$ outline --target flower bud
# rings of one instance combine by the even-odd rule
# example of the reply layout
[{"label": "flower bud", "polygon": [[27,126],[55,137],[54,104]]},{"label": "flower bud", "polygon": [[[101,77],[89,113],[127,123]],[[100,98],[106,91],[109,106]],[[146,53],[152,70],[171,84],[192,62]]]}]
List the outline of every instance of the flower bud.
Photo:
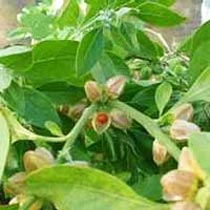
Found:
[{"label": "flower bud", "polygon": [[13,176],[9,178],[4,187],[4,191],[9,194],[15,195],[20,194],[22,189],[23,189],[23,183],[25,179],[26,175],[26,173],[24,172],[20,172],[13,175]]},{"label": "flower bud", "polygon": [[85,88],[86,95],[89,100],[89,101],[93,102],[97,102],[101,100],[102,96],[102,90],[100,86],[99,88],[99,85],[94,81],[87,81],[85,84],[84,88]]},{"label": "flower bud", "polygon": [[174,118],[177,119],[188,121],[191,121],[193,117],[193,114],[194,110],[192,105],[190,104],[184,104],[178,107],[178,108],[174,110],[173,115],[174,113]]},{"label": "flower bud", "polygon": [[189,148],[187,147],[183,147],[179,159],[178,169],[188,171],[194,173],[199,179],[204,180],[205,176],[206,177],[205,173],[200,167],[193,155]]},{"label": "flower bud", "polygon": [[113,111],[112,109],[110,116],[111,114],[111,117],[112,125],[117,128],[122,129],[127,129],[131,126],[132,120],[123,112],[116,109],[114,109]]},{"label": "flower bud", "polygon": [[197,189],[198,182],[197,178],[195,174],[187,171],[179,170],[172,170],[163,176],[161,180],[161,184],[163,188],[163,192],[164,194],[163,196],[164,200],[169,201],[181,201],[189,199],[193,197]]},{"label": "flower bud", "polygon": [[107,83],[106,84],[108,97],[111,99],[117,99],[122,93],[126,83],[126,77],[124,76],[116,76],[111,78],[107,81]]},{"label": "flower bud", "polygon": [[173,205],[171,209],[172,210],[202,210],[200,206],[197,204],[189,201],[185,201],[183,202],[178,202]]},{"label": "flower bud", "polygon": [[34,151],[27,151],[24,155],[23,159],[25,168],[26,171],[29,172],[36,170],[39,168],[49,165],[52,165],[54,163],[54,159],[52,155],[47,149],[43,148],[38,148]]},{"label": "flower bud", "polygon": [[153,154],[153,158],[154,162],[158,165],[161,165],[168,160],[169,155],[168,154],[166,147],[159,143],[159,141],[155,139],[153,142],[153,146],[152,150]]},{"label": "flower bud", "polygon": [[92,125],[95,131],[99,134],[101,134],[106,131],[109,127],[111,123],[111,118],[109,114],[105,112],[98,112],[100,113],[96,113],[93,118],[92,121]]},{"label": "flower bud", "polygon": [[170,130],[170,134],[171,138],[178,140],[185,140],[189,138],[190,134],[192,134],[194,132],[200,132],[200,128],[195,124],[190,122],[188,122],[184,120],[178,120],[180,119],[176,120],[175,120],[171,126]]},{"label": "flower bud", "polygon": [[82,114],[86,107],[86,104],[84,103],[79,103],[71,107],[68,114],[72,119],[77,120],[81,117]]}]

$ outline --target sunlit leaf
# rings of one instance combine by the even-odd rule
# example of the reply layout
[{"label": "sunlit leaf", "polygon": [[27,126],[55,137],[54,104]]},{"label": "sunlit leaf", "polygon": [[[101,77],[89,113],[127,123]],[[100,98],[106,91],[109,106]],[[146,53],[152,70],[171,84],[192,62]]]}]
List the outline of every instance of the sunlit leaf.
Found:
[{"label": "sunlit leaf", "polygon": [[87,34],[83,39],[79,45],[76,56],[76,70],[78,75],[80,76],[85,74],[90,71],[92,67],[96,64],[100,57],[103,51],[103,30],[101,29],[95,29]]},{"label": "sunlit leaf", "polygon": [[158,89],[157,87],[155,95],[155,99],[159,112],[160,116],[161,115],[165,107],[169,101],[173,91],[172,88],[172,87],[169,83],[165,82],[158,86]]},{"label": "sunlit leaf", "polygon": [[189,146],[193,153],[193,154],[201,167],[203,169],[209,174],[210,174],[210,166],[209,162],[210,156],[209,149],[210,151],[210,133],[204,132],[200,133],[195,133],[191,135],[188,141]]},{"label": "sunlit leaf", "polygon": [[7,122],[3,114],[0,111],[0,155],[0,180],[2,180],[2,177],[4,170],[7,158],[8,152],[9,152],[10,138],[9,128],[8,127]]},{"label": "sunlit leaf", "polygon": [[46,168],[38,171],[28,176],[26,183],[26,191],[30,194],[40,197],[43,197],[51,201],[55,204],[56,208],[64,210],[94,210],[92,209],[109,210],[123,209],[130,210],[143,210],[141,209],[150,210],[160,209],[165,210],[170,208],[166,205],[162,205],[154,203],[144,198],[139,196],[129,187],[118,179],[110,175],[95,169],[87,168],[83,167],[72,167],[67,165],[65,166],[58,166],[50,168]]},{"label": "sunlit leaf", "polygon": [[152,2],[148,2],[144,3],[139,5],[141,6],[137,7],[139,11],[137,15],[139,18],[146,22],[157,26],[161,26],[161,27],[177,25],[183,22],[186,19],[169,9],[165,6],[164,5]]}]

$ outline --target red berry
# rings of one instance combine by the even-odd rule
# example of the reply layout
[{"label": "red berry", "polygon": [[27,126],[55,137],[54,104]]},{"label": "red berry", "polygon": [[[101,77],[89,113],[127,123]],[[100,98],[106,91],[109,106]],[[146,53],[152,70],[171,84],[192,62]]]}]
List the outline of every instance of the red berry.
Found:
[{"label": "red berry", "polygon": [[108,115],[105,113],[100,113],[98,114],[96,119],[98,123],[102,124],[106,124],[108,121]]}]

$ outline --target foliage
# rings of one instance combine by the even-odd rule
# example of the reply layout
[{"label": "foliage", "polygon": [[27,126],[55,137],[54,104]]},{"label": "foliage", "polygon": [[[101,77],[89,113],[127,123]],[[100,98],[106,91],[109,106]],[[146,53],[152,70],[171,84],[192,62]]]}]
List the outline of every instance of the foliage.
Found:
[{"label": "foliage", "polygon": [[[162,194],[165,190],[163,179],[171,170],[179,175],[179,169],[191,174],[193,178],[198,174],[196,170],[202,171],[205,176],[197,177],[200,183],[195,189],[195,196],[188,198],[194,205],[199,204],[204,210],[208,208],[210,194],[207,189],[205,196],[199,199],[200,192],[209,188],[209,130],[208,125],[210,117],[208,106],[210,101],[209,92],[210,71],[209,62],[209,21],[200,27],[194,34],[176,49],[171,49],[161,35],[155,31],[155,27],[165,27],[179,25],[186,19],[173,11],[170,6],[174,4],[175,0],[114,0],[85,0],[66,0],[63,5],[57,5],[58,1],[43,0],[39,4],[24,8],[18,16],[19,27],[9,33],[10,38],[24,44],[10,46],[0,50],[0,171],[1,189],[0,196],[1,204],[0,209],[43,209],[52,210],[56,208],[64,210],[123,209],[129,210],[146,209],[151,210],[172,208],[170,201],[177,201]],[[183,160],[182,155],[187,145],[194,156]],[[187,163],[185,170],[179,168]],[[185,139],[180,138],[180,133],[186,137]],[[204,131],[194,133],[200,128]],[[185,126],[179,126],[180,120]],[[154,139],[158,142],[155,147]],[[193,111],[196,115],[192,119]]]}]

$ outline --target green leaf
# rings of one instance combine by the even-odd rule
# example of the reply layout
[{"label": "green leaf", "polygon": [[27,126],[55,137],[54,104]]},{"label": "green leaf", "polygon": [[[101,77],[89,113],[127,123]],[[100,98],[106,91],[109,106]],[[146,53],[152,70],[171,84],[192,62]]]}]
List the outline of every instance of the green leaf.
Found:
[{"label": "green leaf", "polygon": [[80,13],[79,6],[77,0],[68,0],[65,7],[63,9],[58,16],[57,21],[58,24],[60,28],[64,28],[65,26],[76,25],[78,24],[78,20],[79,14]]},{"label": "green leaf", "polygon": [[142,57],[153,59],[157,59],[157,58],[159,54],[158,50],[156,46],[143,31],[138,31],[137,34],[137,38],[139,45],[139,51],[141,52],[139,52]]},{"label": "green leaf", "polygon": [[182,97],[178,103],[183,103],[197,101],[201,100],[205,101],[210,102],[210,67],[207,67],[201,74],[193,84],[186,94]]},{"label": "green leaf", "polygon": [[[135,184],[132,187],[138,194],[147,198],[151,200],[158,201],[162,199],[162,188],[160,183],[161,175],[151,175],[153,176],[148,176],[144,179],[143,180],[141,179]],[[154,187],[151,187],[152,186]]]},{"label": "green leaf", "polygon": [[10,205],[4,206],[0,205],[0,210],[18,210],[19,208],[19,206],[17,205]]},{"label": "green leaf", "polygon": [[193,153],[193,154],[201,167],[204,170],[209,174],[210,174],[210,166],[209,162],[210,156],[209,150],[210,152],[210,133],[206,132],[203,132],[199,133],[193,133],[190,137],[188,141],[188,144]]},{"label": "green leaf", "polygon": [[1,92],[5,89],[6,89],[10,86],[12,79],[12,77],[9,71],[9,69],[7,69],[4,67],[0,65],[0,92]]},{"label": "green leaf", "polygon": [[7,159],[7,156],[9,151],[10,139],[10,135],[9,130],[6,119],[5,118],[1,112],[0,113],[0,132],[1,136],[0,141],[0,155],[0,181],[2,181],[2,178],[3,174]]},{"label": "green leaf", "polygon": [[122,182],[116,178],[110,175],[100,171],[93,169],[84,167],[58,166],[54,166],[56,167],[42,169],[28,176],[26,180],[26,192],[32,195],[45,198],[53,202],[57,209],[68,210],[94,210],[92,209],[109,210],[123,209],[130,210],[142,210],[140,209],[151,210],[159,209],[164,210],[170,208],[166,205],[156,204],[148,200],[138,196],[132,189]]},{"label": "green leaf", "polygon": [[54,104],[59,105],[64,104],[73,105],[84,98],[85,98],[84,88],[82,87],[78,87],[70,85],[64,82],[57,82],[55,83],[50,83],[40,87],[39,90],[43,93],[49,97]]},{"label": "green leaf", "polygon": [[78,75],[80,76],[85,74],[89,72],[91,69],[97,62],[100,58],[102,54],[103,50],[103,29],[99,28],[100,29],[96,29],[88,33],[82,40],[79,45],[76,56],[76,70]]},{"label": "green leaf", "polygon": [[205,41],[207,42],[202,42],[202,44],[196,48],[196,50],[194,52],[190,61],[189,69],[189,73],[191,77],[191,81],[194,82],[202,72],[204,70],[210,65],[210,41]]},{"label": "green leaf", "polygon": [[165,27],[177,25],[181,23],[185,20],[185,18],[172,11],[165,6],[161,4],[150,2],[145,2],[147,3],[139,4],[141,5],[137,8],[139,11],[137,15],[140,19],[148,23],[158,26]]},{"label": "green leaf", "polygon": [[168,7],[175,3],[176,0],[129,0],[131,1],[125,0],[115,0],[114,6],[116,7],[117,6],[121,6],[136,7],[143,3],[150,2],[152,2],[162,4]]},{"label": "green leaf", "polygon": [[[114,26],[111,27],[111,34],[114,44],[117,45],[126,51],[131,52],[129,53],[133,54],[138,50],[136,50],[137,48],[133,45],[133,41],[131,37],[131,33],[129,35],[128,30],[129,30],[126,24],[122,24],[120,28],[118,28]],[[132,35],[133,33],[135,36],[135,31],[132,31]]]},{"label": "green leaf", "polygon": [[31,48],[22,46],[13,46],[5,49],[0,50],[0,63],[4,65],[6,67],[15,71],[22,72],[27,70],[31,64],[32,62],[32,52]]},{"label": "green leaf", "polygon": [[29,123],[38,127],[45,128],[45,122],[49,121],[53,121],[59,125],[60,124],[60,120],[56,111],[50,99],[40,92],[36,90],[29,88],[24,87],[20,87],[15,84],[12,85],[12,86],[5,91],[4,90],[3,96],[9,106],[10,107],[14,110]]},{"label": "green leaf", "polygon": [[28,71],[24,75],[28,82],[37,87],[48,83],[61,81],[65,81],[77,86],[83,86],[84,82],[84,78],[79,79],[76,75],[75,68],[74,69],[75,63],[75,55],[78,47],[78,43],[74,41],[62,40],[56,41],[45,41],[38,44],[33,48],[33,61],[32,65]]},{"label": "green leaf", "polygon": [[128,66],[127,66],[123,60],[114,54],[112,53],[104,53],[101,57],[100,59],[91,71],[92,74],[95,80],[99,83],[100,83],[104,84],[108,79],[114,76],[121,75],[129,76],[130,75]]},{"label": "green leaf", "polygon": [[53,28],[51,27],[54,19],[53,16],[48,15],[44,13],[37,8],[35,7],[31,7],[31,8],[23,10],[20,17],[20,21],[23,27],[27,28],[28,32],[32,35],[33,38],[39,40],[44,38],[48,36],[53,33]]},{"label": "green leaf", "polygon": [[173,91],[172,87],[169,82],[164,82],[160,85],[159,85],[157,89],[156,88],[155,99],[159,112],[160,117],[161,116],[165,107],[169,101]]},{"label": "green leaf", "polygon": [[210,39],[210,21],[208,21],[197,29],[194,34],[183,43],[181,45],[179,48],[179,51],[185,52],[191,57],[192,57],[198,47],[204,42],[205,42]]}]

